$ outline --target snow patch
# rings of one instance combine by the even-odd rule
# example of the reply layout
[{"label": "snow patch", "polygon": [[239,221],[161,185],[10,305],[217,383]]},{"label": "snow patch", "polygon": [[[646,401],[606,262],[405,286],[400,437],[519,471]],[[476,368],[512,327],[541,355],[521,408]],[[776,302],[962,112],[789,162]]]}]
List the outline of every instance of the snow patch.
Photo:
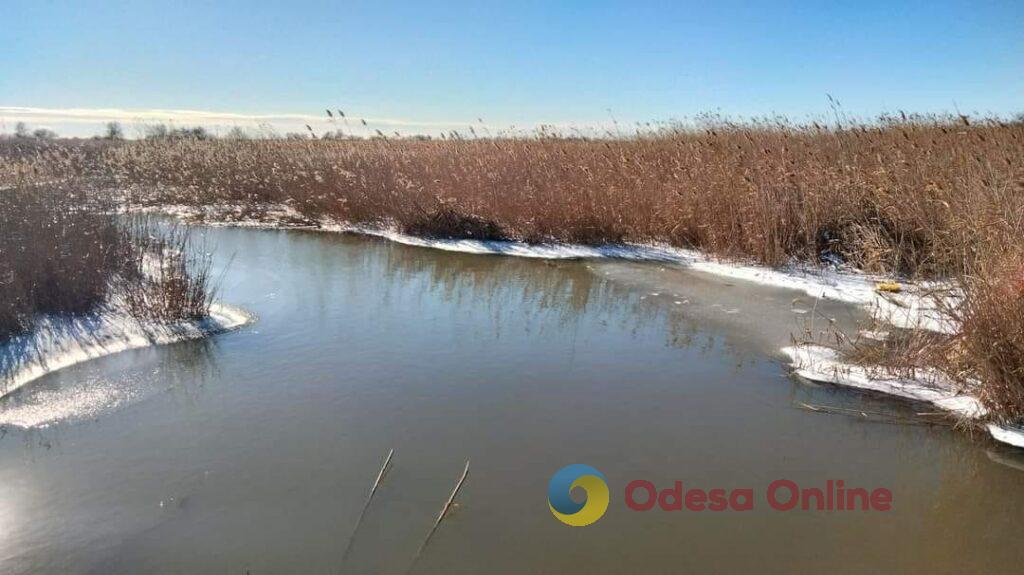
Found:
[{"label": "snow patch", "polygon": [[988,423],[987,428],[992,437],[998,441],[1020,448],[1024,448],[1024,427],[1007,425],[994,423]]},{"label": "snow patch", "polygon": [[935,370],[917,369],[915,378],[911,379],[898,377],[877,368],[873,369],[844,362],[839,358],[839,354],[835,349],[814,345],[801,345],[782,348],[782,352],[790,357],[792,366],[798,375],[814,381],[824,382],[887,394],[932,404],[941,409],[972,419],[987,416],[987,410],[976,397],[959,392],[953,382],[943,374]]},{"label": "snow patch", "polygon": [[[782,352],[789,356],[795,373],[806,379],[877,392],[931,404],[943,410],[971,419],[983,419],[989,412],[977,397],[959,391],[953,381],[937,370],[918,369],[914,379],[903,378],[879,368],[872,369],[842,361],[835,349],[814,345],[800,345],[782,348]],[[1024,427],[995,423],[987,423],[986,428],[995,440],[1024,449]]]},{"label": "snow patch", "polygon": [[10,371],[6,376],[0,375],[0,397],[7,395],[39,377],[84,361],[127,350],[200,338],[236,329],[253,321],[254,317],[243,309],[225,304],[211,304],[209,316],[202,319],[168,323],[141,321],[122,311],[112,310],[81,318],[67,319],[41,319],[30,334],[15,337],[0,345],[0,358]]}]

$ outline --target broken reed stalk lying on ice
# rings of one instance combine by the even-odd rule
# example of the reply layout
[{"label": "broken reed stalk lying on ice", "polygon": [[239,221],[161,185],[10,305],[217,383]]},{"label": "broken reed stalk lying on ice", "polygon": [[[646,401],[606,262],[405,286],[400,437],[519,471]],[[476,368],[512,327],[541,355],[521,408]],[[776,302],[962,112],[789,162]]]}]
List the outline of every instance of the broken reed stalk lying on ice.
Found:
[{"label": "broken reed stalk lying on ice", "polygon": [[[811,404],[803,402],[797,402],[797,407],[812,412],[861,418],[865,421],[879,423],[932,426],[944,423],[943,421],[923,420],[904,417],[882,412],[815,404]],[[916,412],[916,417],[936,415],[948,419],[948,414],[939,412]]]}]

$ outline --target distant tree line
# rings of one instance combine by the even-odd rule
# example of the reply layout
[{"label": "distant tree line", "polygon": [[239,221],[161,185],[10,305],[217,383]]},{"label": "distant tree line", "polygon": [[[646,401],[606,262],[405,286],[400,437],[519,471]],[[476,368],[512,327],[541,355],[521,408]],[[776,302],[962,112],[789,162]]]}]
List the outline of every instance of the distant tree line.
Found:
[{"label": "distant tree line", "polygon": [[[395,140],[428,141],[434,138],[428,134],[403,135],[397,132],[389,135],[377,130],[372,136],[363,136],[346,132],[340,129],[318,133],[308,124],[306,132],[288,132],[282,135],[268,128],[250,131],[238,126],[233,127],[221,136],[201,126],[191,126],[177,127],[164,124],[145,125],[141,130],[140,137],[146,140],[212,140],[216,139],[231,140],[321,140],[344,141],[379,140]],[[0,134],[0,138],[51,140],[61,137],[55,131],[45,128],[32,129],[24,122],[17,122],[13,135]],[[101,133],[92,137],[93,140],[119,141],[126,139],[125,130],[120,122],[112,121],[105,124]],[[446,136],[442,135],[442,139],[460,139],[461,137],[456,131]]]},{"label": "distant tree line", "polygon": [[45,128],[41,128],[31,131],[25,122],[19,122],[15,125],[14,138],[24,139],[33,138],[41,140],[50,140],[55,139],[59,136],[55,131]]}]

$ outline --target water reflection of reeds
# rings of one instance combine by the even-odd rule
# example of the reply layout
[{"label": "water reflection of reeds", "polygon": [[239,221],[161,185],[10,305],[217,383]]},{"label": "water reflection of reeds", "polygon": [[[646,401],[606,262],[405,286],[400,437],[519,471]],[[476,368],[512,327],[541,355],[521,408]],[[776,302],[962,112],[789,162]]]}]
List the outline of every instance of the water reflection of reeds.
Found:
[{"label": "water reflection of reeds", "polygon": [[581,261],[537,260],[522,258],[470,255],[413,248],[391,244],[377,246],[384,255],[385,290],[412,285],[420,300],[436,298],[458,309],[485,309],[493,319],[494,337],[501,339],[503,327],[510,324],[513,317],[532,332],[543,333],[551,326],[574,332],[581,329],[583,317],[595,318],[586,328],[611,329],[633,334],[656,323],[664,325],[666,345],[689,347],[697,343],[707,345],[715,339],[710,333],[700,338],[701,330],[681,312],[667,309],[655,301],[641,299],[641,294],[629,286],[597,276]]}]

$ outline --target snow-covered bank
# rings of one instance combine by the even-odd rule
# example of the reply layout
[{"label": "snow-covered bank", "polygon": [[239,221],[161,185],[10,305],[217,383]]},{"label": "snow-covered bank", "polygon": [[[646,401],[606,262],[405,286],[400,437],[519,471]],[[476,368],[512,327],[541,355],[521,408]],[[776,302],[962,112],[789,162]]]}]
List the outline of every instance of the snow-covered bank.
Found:
[{"label": "snow-covered bank", "polygon": [[[989,413],[980,400],[968,391],[961,391],[946,375],[934,370],[916,370],[915,379],[904,378],[880,368],[872,368],[843,362],[835,349],[815,345],[800,345],[782,348],[782,352],[789,357],[796,374],[807,379],[881,393],[931,404],[940,409],[968,419],[984,419]],[[988,422],[986,428],[995,440],[1019,447],[1024,447],[1024,428]]]},{"label": "snow-covered bank", "polygon": [[[937,283],[903,285],[901,293],[881,293],[875,287],[891,279],[867,274],[794,264],[777,269],[714,258],[695,250],[655,244],[626,244],[593,246],[576,244],[532,244],[516,241],[428,238],[409,235],[393,229],[362,226],[328,220],[312,222],[288,205],[265,207],[256,218],[246,206],[223,205],[202,207],[174,205],[132,210],[171,215],[187,221],[198,221],[210,225],[288,229],[303,229],[375,236],[406,245],[466,253],[500,255],[547,259],[592,259],[609,258],[678,264],[702,272],[733,279],[800,291],[813,298],[822,298],[863,306],[874,317],[897,327],[954,333],[958,326],[940,312],[938,304],[955,305],[956,297],[950,286]],[[931,294],[940,291],[947,294],[941,300]]]},{"label": "snow-covered bank", "polygon": [[[676,263],[697,271],[738,280],[801,291],[814,298],[830,299],[863,306],[876,318],[897,327],[929,330],[944,333],[955,333],[957,325],[943,316],[930,292],[947,287],[934,284],[904,286],[906,291],[896,294],[878,292],[876,285],[888,279],[865,274],[813,268],[794,264],[778,269],[719,260],[697,251],[662,245],[638,245],[634,244],[591,246],[572,244],[531,244],[509,241],[455,240],[417,237],[395,231],[325,223],[323,229],[377,236],[404,244],[467,253],[492,254],[551,259],[609,258]],[[953,298],[947,297],[945,303],[953,303]]]},{"label": "snow-covered bank", "polygon": [[801,345],[782,348],[782,352],[789,357],[796,374],[813,381],[824,382],[892,395],[932,404],[941,409],[971,419],[984,417],[988,411],[977,398],[958,392],[953,382],[937,371],[917,370],[915,379],[902,378],[878,368],[871,368],[843,362],[835,349],[814,345]]},{"label": "snow-covered bank", "polygon": [[986,427],[992,437],[998,441],[1020,448],[1024,448],[1024,427],[1018,426],[1012,426],[993,423],[989,423]]},{"label": "snow-covered bank", "polygon": [[8,373],[0,375],[0,397],[8,394],[43,375],[84,361],[127,350],[200,338],[236,329],[254,320],[253,316],[241,308],[224,304],[212,304],[209,317],[199,320],[168,323],[140,321],[123,312],[109,311],[78,319],[48,319],[40,321],[32,333],[14,338],[0,345],[0,363]]}]

